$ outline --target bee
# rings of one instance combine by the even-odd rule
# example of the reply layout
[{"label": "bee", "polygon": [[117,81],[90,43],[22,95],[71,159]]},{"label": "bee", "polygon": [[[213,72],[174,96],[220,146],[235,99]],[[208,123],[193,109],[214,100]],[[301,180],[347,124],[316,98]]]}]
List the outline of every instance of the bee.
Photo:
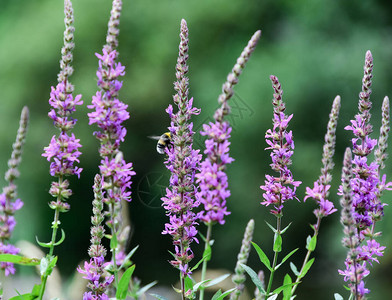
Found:
[{"label": "bee", "polygon": [[171,134],[170,132],[166,132],[159,136],[150,136],[149,138],[156,140],[158,140],[157,144],[156,149],[159,154],[164,154],[165,152],[165,148],[172,146]]}]

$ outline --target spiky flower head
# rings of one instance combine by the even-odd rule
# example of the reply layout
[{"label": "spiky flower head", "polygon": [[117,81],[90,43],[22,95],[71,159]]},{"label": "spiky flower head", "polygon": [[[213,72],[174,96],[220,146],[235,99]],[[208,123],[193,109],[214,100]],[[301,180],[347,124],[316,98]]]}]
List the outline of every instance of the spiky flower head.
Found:
[{"label": "spiky flower head", "polygon": [[232,277],[232,280],[236,287],[236,291],[232,292],[230,298],[232,300],[237,300],[240,296],[245,288],[244,283],[246,279],[245,272],[241,265],[247,263],[251,248],[251,242],[253,238],[254,228],[255,224],[252,218],[247,224],[242,242],[240,251],[237,257],[237,261],[235,269],[235,273]]},{"label": "spiky flower head", "polygon": [[266,175],[265,185],[259,187],[266,192],[263,195],[264,201],[260,204],[267,206],[272,205],[275,207],[270,212],[278,217],[282,214],[283,204],[287,201],[296,198],[296,188],[302,183],[299,181],[294,181],[292,174],[289,167],[292,163],[291,158],[293,154],[294,144],[292,131],[287,131],[288,125],[293,116],[293,115],[286,116],[285,111],[285,104],[282,100],[283,91],[277,77],[272,75],[270,77],[274,91],[274,97],[272,101],[274,110],[273,119],[273,128],[267,130],[265,137],[269,147],[265,148],[271,150],[272,163],[270,165],[272,169],[280,175],[276,176]]},{"label": "spiky flower head", "polygon": [[339,274],[344,276],[344,281],[349,282],[349,286],[352,294],[357,296],[357,299],[364,299],[366,293],[369,293],[369,290],[364,288],[364,284],[363,280],[369,273],[366,267],[366,262],[360,262],[358,259],[360,240],[357,233],[356,223],[354,217],[354,210],[352,205],[353,201],[353,194],[351,185],[351,181],[353,176],[352,161],[352,156],[351,151],[348,147],[345,152],[343,164],[342,176],[341,195],[342,197],[340,202],[342,207],[341,220],[344,230],[344,237],[341,243],[349,250],[345,262],[346,270],[338,270]]},{"label": "spiky flower head", "polygon": [[110,275],[104,270],[108,263],[105,263],[104,258],[106,255],[106,248],[100,243],[104,235],[105,231],[101,224],[104,220],[103,209],[103,181],[101,176],[98,174],[95,176],[93,190],[94,190],[93,211],[93,215],[91,218],[92,227],[91,228],[91,245],[88,251],[89,255],[91,258],[89,262],[84,262],[84,268],[78,267],[77,270],[79,273],[84,274],[85,279],[89,280],[87,286],[91,291],[84,293],[83,298],[84,299],[104,300],[109,299],[105,292],[114,279],[114,275]]},{"label": "spiky flower head", "polygon": [[380,170],[384,168],[385,167],[385,163],[384,163],[387,158],[387,153],[386,153],[388,145],[388,143],[387,143],[390,127],[390,106],[389,99],[386,95],[385,97],[382,106],[382,124],[380,128],[380,134],[378,142],[378,147],[375,151],[375,158]]},{"label": "spiky flower head", "polygon": [[217,100],[221,105],[214,114],[215,122],[211,122],[203,125],[203,130],[200,135],[207,136],[205,143],[206,147],[204,153],[208,156],[200,163],[200,173],[196,174],[197,180],[200,190],[197,197],[205,207],[200,213],[200,219],[206,223],[215,223],[224,224],[224,217],[231,213],[227,211],[226,200],[230,195],[230,191],[228,188],[228,179],[225,171],[228,164],[235,160],[229,156],[229,148],[230,144],[229,140],[232,129],[228,121],[224,121],[224,116],[230,112],[229,99],[234,95],[233,86],[238,83],[239,77],[255,47],[261,35],[261,31],[257,31],[252,37],[244,49],[222,87],[222,93]]},{"label": "spiky flower head", "polygon": [[89,125],[96,124],[100,130],[93,133],[101,143],[99,152],[102,159],[99,168],[105,182],[104,188],[107,192],[104,201],[107,203],[120,203],[122,200],[131,201],[131,194],[130,189],[132,182],[132,177],[136,174],[133,170],[133,164],[125,162],[123,155],[119,149],[121,141],[123,142],[127,132],[123,124],[129,118],[128,105],[119,100],[119,91],[122,86],[122,82],[118,78],[125,75],[125,67],[119,62],[117,62],[118,54],[116,48],[118,45],[119,22],[122,6],[122,0],[114,0],[112,4],[111,16],[108,25],[108,31],[105,44],[101,54],[96,53],[99,65],[97,73],[99,90],[92,98],[92,104],[87,107],[95,111],[88,113]]},{"label": "spiky flower head", "polygon": [[336,96],[333,103],[331,111],[327,128],[327,132],[325,136],[325,142],[323,148],[322,162],[323,166],[321,169],[321,174],[316,182],[315,181],[313,189],[306,187],[306,194],[304,201],[309,198],[315,199],[320,206],[314,212],[317,218],[321,218],[329,215],[337,211],[332,202],[327,199],[329,195],[330,183],[332,179],[331,172],[334,166],[333,157],[335,150],[336,134],[336,130],[340,107],[341,100],[340,96]]},{"label": "spiky flower head", "polygon": [[[13,150],[10,158],[8,162],[8,169],[5,175],[5,178],[8,184],[0,195],[0,254],[18,254],[20,249],[9,243],[14,229],[16,225],[16,220],[14,216],[17,210],[21,209],[23,205],[21,199],[17,198],[17,188],[15,181],[19,176],[18,167],[21,161],[22,148],[24,144],[26,135],[29,116],[29,112],[27,106],[22,109],[18,132],[17,133],[16,140],[12,146]],[[7,262],[0,262],[0,268],[5,271],[5,275],[14,274],[15,272],[14,264]]]},{"label": "spiky flower head", "polygon": [[171,234],[175,248],[175,259],[171,261],[171,264],[180,270],[183,275],[190,274],[189,263],[193,256],[190,245],[194,240],[197,242],[196,234],[197,234],[196,226],[197,216],[192,210],[200,204],[195,199],[196,188],[194,184],[195,174],[198,169],[201,156],[198,150],[193,150],[193,124],[190,120],[192,115],[196,115],[200,113],[199,109],[193,107],[193,98],[188,99],[189,89],[189,80],[187,76],[188,70],[187,62],[188,58],[188,30],[186,21],[182,19],[181,24],[179,54],[176,67],[176,81],[173,85],[176,93],[173,97],[174,104],[179,108],[175,113],[172,104],[166,110],[171,120],[171,124],[169,128],[172,138],[172,146],[165,149],[167,155],[166,166],[171,173],[170,182],[170,187],[166,189],[166,196],[162,198],[163,204],[170,221],[165,224],[165,228],[161,234]]},{"label": "spiky flower head", "polygon": [[74,97],[72,95],[74,88],[69,79],[73,72],[71,64],[73,57],[72,52],[74,48],[74,41],[73,12],[72,5],[70,0],[64,0],[64,6],[65,20],[64,45],[61,51],[62,55],[60,62],[60,71],[58,75],[58,82],[57,86],[51,88],[49,103],[52,108],[47,115],[53,120],[54,126],[60,130],[59,136],[54,135],[51,140],[49,146],[45,147],[42,156],[46,157],[48,161],[51,161],[50,168],[50,175],[59,178],[57,182],[53,181],[49,193],[58,200],[50,202],[50,207],[54,209],[58,208],[61,211],[68,211],[69,205],[65,201],[73,192],[68,188],[69,184],[65,177],[72,175],[80,176],[82,169],[76,166],[75,163],[79,162],[79,157],[82,153],[78,150],[81,147],[80,140],[76,138],[74,134],[68,132],[73,128],[77,121],[72,117],[72,113],[76,110],[76,105],[82,105],[81,94]]},{"label": "spiky flower head", "polygon": [[[352,140],[352,151],[354,155],[352,162],[353,166],[352,171],[352,176],[350,180],[351,197],[352,201],[350,211],[352,220],[349,228],[347,224],[348,216],[345,224],[342,216],[342,222],[345,226],[345,235],[351,237],[343,239],[343,244],[350,249],[346,262],[346,270],[343,271],[339,270],[339,274],[344,275],[344,280],[352,282],[350,287],[354,296],[358,299],[364,299],[369,290],[365,288],[363,278],[370,273],[367,266],[373,262],[378,262],[378,257],[383,255],[385,247],[380,245],[374,238],[380,234],[374,232],[376,222],[380,220],[383,214],[383,207],[386,205],[381,202],[380,198],[382,191],[391,189],[392,183],[386,181],[385,174],[381,179],[380,170],[384,164],[387,139],[389,128],[389,101],[384,99],[383,108],[383,119],[380,131],[380,137],[379,142],[381,143],[375,153],[375,161],[371,162],[368,161],[368,156],[374,149],[377,144],[377,140],[369,137],[373,130],[370,121],[370,108],[373,106],[370,100],[373,59],[370,51],[367,51],[365,59],[364,74],[362,82],[362,90],[359,95],[359,112],[351,122],[351,126],[346,126],[345,129],[352,131],[355,137]],[[339,194],[345,196],[346,183],[342,181],[342,184],[339,189]],[[356,229],[352,229],[353,225]]]}]

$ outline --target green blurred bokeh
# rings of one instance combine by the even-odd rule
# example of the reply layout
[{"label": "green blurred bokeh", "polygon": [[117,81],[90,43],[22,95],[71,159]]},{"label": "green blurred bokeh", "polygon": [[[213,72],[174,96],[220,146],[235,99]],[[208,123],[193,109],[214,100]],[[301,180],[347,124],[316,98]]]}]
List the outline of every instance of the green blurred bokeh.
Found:
[{"label": "green blurred bokeh", "polygon": [[[163,187],[167,184],[169,175],[163,165],[163,157],[155,152],[155,142],[146,137],[163,133],[170,123],[165,109],[172,101],[174,74],[179,38],[179,25],[182,17],[188,21],[190,44],[190,93],[194,98],[194,105],[203,111],[194,119],[195,129],[200,130],[203,123],[209,120],[218,105],[216,100],[227,75],[250,37],[257,29],[262,29],[263,35],[235,89],[231,122],[233,126],[231,154],[236,160],[228,169],[231,196],[227,204],[231,213],[224,226],[215,225],[213,255],[209,267],[233,270],[246,222],[253,217],[256,223],[255,241],[271,256],[272,235],[264,221],[275,222],[267,209],[259,204],[262,200],[260,186],[269,170],[270,157],[265,148],[264,133],[271,125],[272,116],[270,74],[278,76],[283,87],[287,111],[295,115],[290,125],[296,144],[292,170],[295,179],[304,182],[298,192],[301,203],[293,200],[285,209],[284,224],[293,223],[284,237],[284,252],[300,247],[293,260],[298,266],[303,259],[305,239],[311,232],[309,225],[316,221],[312,213],[315,205],[312,201],[302,202],[305,187],[312,185],[319,175],[323,139],[333,98],[338,94],[342,97],[341,115],[338,126],[334,176],[330,198],[339,207],[336,191],[339,184],[343,151],[350,143],[350,134],[343,129],[356,114],[358,94],[360,90],[365,52],[370,49],[374,56],[373,120],[376,138],[380,127],[381,103],[384,95],[392,95],[392,4],[388,1],[323,0],[205,1],[164,0],[158,1],[124,0],[119,42],[120,61],[127,67],[120,99],[128,104],[131,117],[125,124],[128,134],[122,147],[126,160],[134,163],[133,200],[129,206],[132,225],[132,237],[129,247],[141,245],[134,257],[137,266],[135,274],[145,283],[157,279],[160,284],[170,285],[177,280],[178,274],[167,262],[171,257],[166,250],[172,250],[170,238],[160,234],[167,219],[159,201]],[[24,239],[34,242],[36,234],[42,242],[50,239],[52,212],[46,204],[51,200],[48,191],[51,180],[48,171],[49,164],[40,154],[56,132],[47,116],[50,86],[56,84],[64,26],[63,21],[63,0],[0,0],[0,142],[0,171],[5,172],[17,128],[20,111],[25,104],[30,108],[31,119],[18,182],[19,195],[26,205],[17,215],[18,222],[13,240]],[[93,178],[98,169],[98,141],[91,135],[96,128],[88,125],[87,107],[96,91],[96,76],[97,60],[94,53],[100,51],[104,43],[111,4],[109,0],[74,0],[75,28],[74,74],[71,78],[76,94],[83,94],[84,104],[76,113],[77,125],[73,131],[83,144],[80,166],[84,168],[80,181],[72,178],[71,212],[61,215],[62,227],[67,235],[65,242],[55,250],[59,258],[59,269],[65,278],[71,275],[80,261],[87,258]],[[310,299],[317,293],[317,299],[331,299],[334,292],[345,293],[342,278],[336,270],[343,267],[346,251],[341,245],[342,231],[338,212],[323,221],[314,266],[297,290],[299,299]],[[391,294],[392,266],[392,212],[389,205],[378,228],[383,231],[382,244],[387,246],[384,257],[372,268],[367,283],[373,299],[382,299]],[[262,268],[253,251],[249,264],[256,269]],[[195,261],[201,258],[202,245],[194,245]],[[388,204],[392,196],[387,191],[383,200]],[[203,145],[197,133],[195,145]],[[388,161],[385,173],[391,173],[392,169]]]}]

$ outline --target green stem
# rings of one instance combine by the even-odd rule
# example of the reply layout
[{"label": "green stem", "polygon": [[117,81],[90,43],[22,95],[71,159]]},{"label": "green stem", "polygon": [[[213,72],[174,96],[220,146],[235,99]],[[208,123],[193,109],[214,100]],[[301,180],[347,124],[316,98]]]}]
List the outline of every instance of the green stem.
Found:
[{"label": "green stem", "polygon": [[[115,284],[117,290],[118,287],[118,270],[116,260],[116,250],[117,244],[116,247],[111,248],[112,255],[113,269],[115,280]],[[111,221],[112,223],[110,227],[111,228],[111,232],[112,238],[115,237],[117,241],[117,239],[115,227],[115,215],[114,217],[115,211],[115,207],[114,203],[112,203],[110,204],[111,216]]]},{"label": "green stem", "polygon": [[182,274],[180,270],[180,274],[181,290],[181,299],[184,300],[185,300],[185,283],[183,274]]},{"label": "green stem", "polygon": [[[47,254],[47,259],[51,260],[53,255],[56,239],[57,231],[59,223],[59,216],[60,212],[58,208],[55,209],[54,219],[52,227],[52,238],[50,244],[50,248],[48,256]],[[43,299],[43,297],[46,287],[46,283],[49,275],[45,274],[41,277],[42,284],[41,282],[41,285],[39,297],[38,299],[41,300]]]},{"label": "green stem", "polygon": [[[295,283],[292,288],[291,293],[291,295],[294,295],[294,293],[300,281],[300,279],[304,276],[301,276],[302,272],[303,272],[306,265],[309,259],[311,254],[314,251],[308,250],[298,276],[297,277]],[[317,217],[317,222],[315,227],[313,228],[315,229],[314,232],[313,237],[318,236],[320,224],[321,222],[321,216]]]},{"label": "green stem", "polygon": [[[205,258],[204,256],[207,251],[208,247],[210,246],[210,242],[212,230],[212,225],[213,224],[209,223],[207,225],[207,233],[205,243],[205,249],[203,255],[203,259],[204,259],[202,267],[201,280],[202,283],[205,279],[206,272],[207,268],[208,258]],[[204,298],[204,287],[203,284],[200,288],[200,295],[199,300],[203,300]]]},{"label": "green stem", "polygon": [[[268,284],[266,292],[266,296],[268,297],[271,289],[276,265],[277,265],[278,255],[280,251],[274,250],[274,256],[272,268]],[[281,215],[278,215],[277,218],[277,225],[276,234],[277,236],[281,234]],[[275,245],[275,241],[274,239],[274,243]]]}]

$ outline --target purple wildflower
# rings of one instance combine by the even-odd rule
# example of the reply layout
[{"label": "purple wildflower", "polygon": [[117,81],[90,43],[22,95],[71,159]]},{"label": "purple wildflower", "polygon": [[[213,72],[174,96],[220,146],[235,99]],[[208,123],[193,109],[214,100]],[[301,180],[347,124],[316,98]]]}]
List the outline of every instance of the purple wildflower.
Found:
[{"label": "purple wildflower", "polygon": [[98,257],[94,257],[90,259],[90,262],[85,262],[83,269],[78,266],[78,272],[85,275],[83,278],[90,281],[87,286],[93,291],[87,292],[83,294],[83,299],[92,299],[107,300],[108,296],[103,293],[113,281],[114,277],[113,275],[106,277],[102,275],[107,264],[105,261],[103,255]]},{"label": "purple wildflower", "polygon": [[[384,162],[386,158],[386,154],[387,140],[389,128],[389,98],[384,99],[383,106],[383,123],[380,130],[380,144],[376,152],[376,159],[373,163],[368,161],[368,155],[373,151],[377,144],[377,140],[369,137],[373,130],[370,121],[370,110],[372,106],[370,99],[372,79],[373,59],[370,51],[367,51],[365,60],[364,75],[362,82],[362,90],[359,95],[359,112],[351,122],[351,126],[346,126],[345,129],[353,132],[352,145],[354,157],[352,161],[353,166],[352,171],[352,178],[350,178],[350,198],[351,198],[349,210],[353,221],[349,223],[350,230],[347,229],[348,225],[342,222],[345,226],[345,235],[351,237],[343,239],[343,244],[350,249],[349,253],[346,259],[346,271],[339,270],[340,274],[345,276],[343,280],[351,282],[350,286],[352,294],[358,297],[356,299],[363,299],[365,294],[370,292],[364,286],[363,278],[370,273],[367,267],[367,263],[371,264],[374,261],[379,262],[377,257],[381,257],[385,248],[373,239],[381,233],[374,233],[375,226],[375,222],[381,219],[383,215],[383,208],[385,205],[380,200],[381,193],[385,189],[391,189],[392,182],[386,183],[386,176],[380,176],[380,169],[384,167]],[[339,195],[345,195],[347,189],[342,178],[342,184],[339,189]],[[348,207],[348,202],[344,204]]]},{"label": "purple wildflower", "polygon": [[272,103],[274,107],[273,129],[268,129],[265,136],[267,144],[270,146],[265,149],[271,149],[271,154],[272,162],[270,165],[273,170],[279,173],[279,177],[277,177],[266,175],[265,185],[259,187],[266,192],[263,194],[264,200],[261,204],[266,206],[273,205],[275,209],[271,209],[271,213],[277,216],[281,216],[284,202],[297,197],[295,196],[296,188],[302,183],[299,181],[294,181],[292,174],[288,167],[292,164],[291,157],[293,154],[294,145],[292,131],[287,131],[288,124],[293,115],[285,116],[285,105],[282,99],[283,92],[280,84],[276,76],[271,75],[270,77],[274,91],[275,91]]},{"label": "purple wildflower", "polygon": [[[19,249],[9,243],[14,229],[16,225],[16,221],[14,216],[17,210],[22,209],[23,203],[17,196],[17,187],[14,181],[19,175],[18,167],[21,161],[22,148],[25,140],[29,115],[28,107],[24,107],[21,114],[19,127],[10,160],[8,162],[9,168],[5,175],[5,178],[9,185],[3,188],[3,193],[0,194],[0,254],[4,253],[11,254],[19,254]],[[14,274],[15,272],[14,264],[2,262],[0,265],[0,269],[5,270],[5,275]]]},{"label": "purple wildflower", "polygon": [[51,202],[50,207],[61,211],[65,211],[69,209],[69,204],[63,202],[73,193],[68,188],[69,184],[67,180],[63,180],[65,176],[76,175],[79,177],[82,169],[74,165],[79,159],[80,153],[79,149],[81,145],[73,133],[69,135],[69,131],[75,126],[77,120],[70,117],[75,110],[77,105],[82,105],[81,94],[74,97],[72,95],[74,88],[69,79],[73,72],[71,64],[73,57],[72,52],[74,48],[73,37],[74,30],[73,23],[73,12],[72,5],[70,0],[64,0],[64,6],[65,20],[64,45],[61,51],[62,55],[60,66],[61,69],[58,75],[58,83],[56,87],[51,87],[49,103],[52,108],[47,115],[53,120],[54,126],[60,130],[59,136],[54,135],[51,140],[49,145],[45,147],[42,156],[47,158],[51,162],[50,167],[50,174],[55,177],[58,177],[58,182],[53,181],[51,186],[50,193],[59,200]]},{"label": "purple wildflower", "polygon": [[352,294],[358,299],[364,299],[365,295],[369,290],[365,289],[364,286],[363,279],[370,273],[366,266],[366,262],[358,260],[358,255],[360,252],[360,239],[357,233],[356,222],[355,223],[353,204],[353,194],[351,186],[351,181],[353,177],[352,160],[352,155],[350,149],[347,147],[344,157],[342,175],[342,184],[340,188],[340,194],[342,197],[340,202],[342,207],[341,222],[344,228],[344,236],[342,243],[345,247],[349,249],[345,262],[346,270],[338,270],[339,274],[344,276],[344,281],[349,282],[348,286],[349,286]]},{"label": "purple wildflower", "polygon": [[311,189],[310,187],[306,187],[306,196],[304,197],[304,201],[309,198],[315,199],[320,206],[313,212],[317,218],[317,223],[315,227],[316,232],[319,229],[321,218],[325,217],[337,211],[332,202],[327,199],[329,194],[330,184],[332,177],[331,172],[334,166],[333,157],[335,151],[336,133],[337,122],[340,108],[340,104],[341,100],[339,95],[334,100],[331,112],[329,116],[329,120],[325,137],[325,143],[323,147],[323,151],[322,160],[323,166],[321,170],[321,174],[318,179],[314,183],[314,187]]},{"label": "purple wildflower", "polygon": [[88,252],[91,258],[89,262],[84,262],[84,268],[78,267],[77,271],[86,276],[82,277],[90,281],[86,286],[92,291],[84,293],[83,299],[87,299],[106,300],[110,298],[105,293],[108,287],[114,280],[114,276],[106,274],[105,267],[110,263],[105,263],[104,258],[106,254],[106,248],[100,243],[105,233],[104,227],[100,224],[104,221],[104,216],[102,212],[104,204],[103,203],[103,182],[101,176],[97,174],[95,177],[93,189],[94,190],[93,211],[93,215],[91,219],[92,226],[91,229],[91,245]]},{"label": "purple wildflower", "polygon": [[257,31],[252,37],[244,49],[222,87],[222,93],[217,100],[221,105],[216,111],[214,115],[215,123],[211,122],[203,125],[203,130],[200,135],[207,136],[207,140],[205,141],[206,149],[204,152],[207,156],[205,160],[200,163],[200,173],[196,174],[197,179],[200,189],[197,197],[203,205],[205,209],[200,212],[200,219],[207,224],[212,223],[225,224],[224,216],[231,214],[227,211],[226,200],[230,195],[228,188],[228,181],[226,173],[226,165],[235,160],[229,156],[229,148],[230,144],[229,140],[232,129],[228,121],[224,121],[224,116],[228,115],[230,111],[230,107],[227,103],[234,93],[233,86],[238,83],[238,79],[251,55],[254,50],[261,35],[261,31]]},{"label": "purple wildflower", "polygon": [[196,188],[194,184],[195,174],[199,167],[199,163],[201,158],[199,151],[192,148],[193,138],[194,133],[193,128],[193,124],[190,120],[192,115],[196,115],[200,113],[199,109],[193,107],[193,99],[188,99],[188,83],[189,79],[186,76],[188,69],[186,62],[188,58],[188,28],[185,20],[181,20],[181,25],[179,53],[176,68],[176,75],[177,81],[173,84],[177,93],[173,97],[174,102],[178,108],[178,112],[174,113],[172,104],[166,110],[171,119],[171,124],[169,128],[172,138],[173,147],[166,148],[165,151],[168,156],[165,165],[171,171],[170,183],[170,187],[166,189],[166,196],[162,197],[163,205],[167,212],[170,222],[165,224],[165,228],[161,234],[171,234],[175,248],[175,260],[171,260],[171,264],[179,269],[182,276],[191,273],[188,265],[193,256],[190,245],[194,241],[198,242],[196,238],[197,231],[196,228],[197,215],[191,210],[199,205],[199,201],[195,201]]},{"label": "purple wildflower", "polygon": [[119,149],[121,141],[123,142],[127,132],[122,123],[130,117],[127,111],[128,106],[118,99],[118,93],[122,86],[122,82],[118,78],[125,75],[125,67],[120,62],[116,62],[118,55],[116,48],[118,44],[119,24],[119,19],[122,6],[121,0],[114,0],[110,18],[108,26],[107,43],[102,49],[103,55],[96,53],[97,58],[99,59],[97,75],[98,79],[97,84],[100,89],[92,99],[92,104],[87,107],[95,111],[88,113],[89,121],[89,125],[96,124],[101,129],[93,133],[101,143],[99,151],[102,158],[100,167],[100,171],[107,183],[106,203],[119,203],[123,199],[131,202],[131,192],[129,191],[132,183],[131,178],[136,174],[132,169],[132,163],[127,163],[123,158]]},{"label": "purple wildflower", "polygon": [[95,53],[98,59],[97,82],[99,89],[96,94],[92,97],[92,104],[87,106],[94,111],[88,113],[89,125],[96,124],[100,130],[93,133],[100,142],[100,146],[99,153],[101,157],[101,162],[99,167],[104,183],[105,197],[103,201],[108,205],[108,209],[107,213],[108,217],[107,225],[111,230],[111,236],[117,240],[116,248],[111,248],[112,256],[111,267],[114,273],[116,283],[118,283],[118,265],[116,261],[117,253],[124,253],[126,241],[129,235],[129,228],[123,223],[121,210],[122,204],[122,200],[131,201],[131,193],[132,177],[136,174],[133,170],[133,164],[126,162],[120,149],[121,142],[123,142],[127,132],[123,124],[130,117],[127,111],[128,105],[119,100],[119,91],[122,86],[122,82],[118,78],[125,75],[125,68],[121,63],[117,61],[119,53],[116,49],[118,45],[119,25],[122,6],[122,0],[113,0],[112,7],[108,24],[108,31],[106,37],[106,41],[101,54]]}]

